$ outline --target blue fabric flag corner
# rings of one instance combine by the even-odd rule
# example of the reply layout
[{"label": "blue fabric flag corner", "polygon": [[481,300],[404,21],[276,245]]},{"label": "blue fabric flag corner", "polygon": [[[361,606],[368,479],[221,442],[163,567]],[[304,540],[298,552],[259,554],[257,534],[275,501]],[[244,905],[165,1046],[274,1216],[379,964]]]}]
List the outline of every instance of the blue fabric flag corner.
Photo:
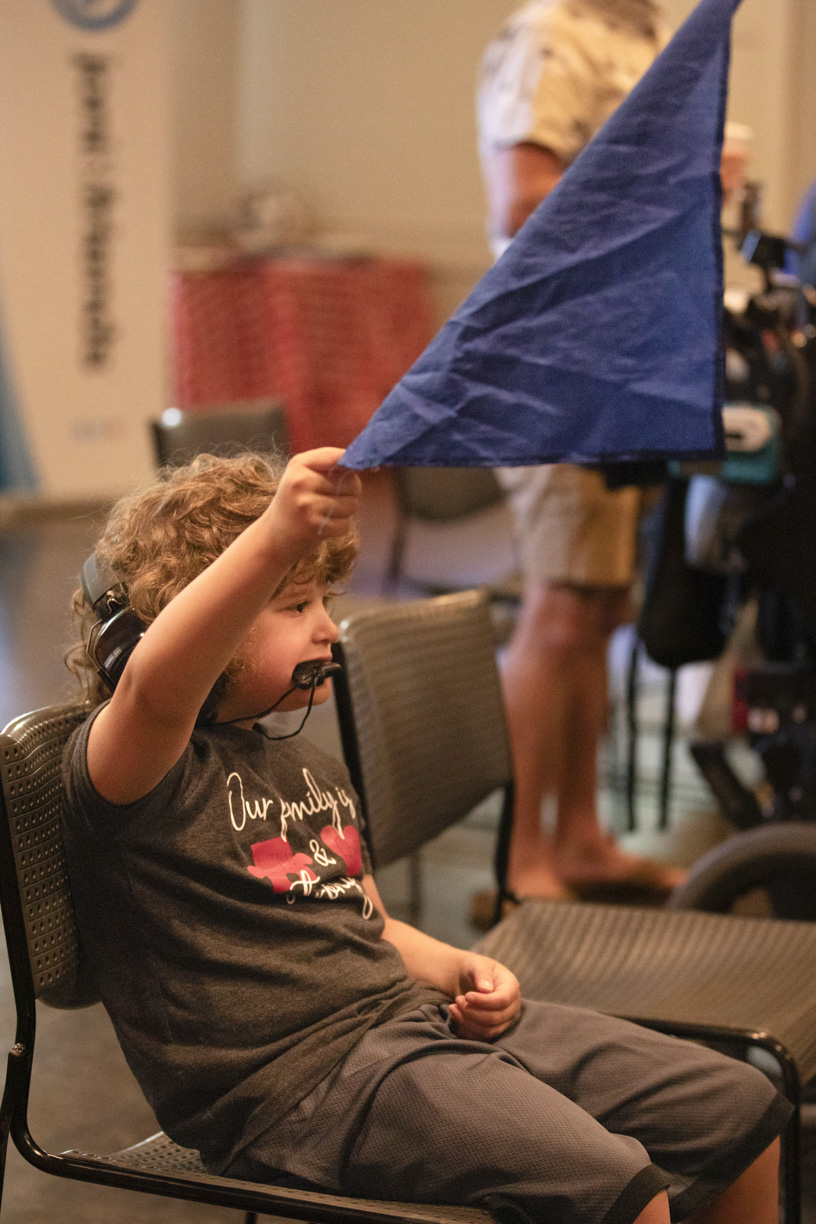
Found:
[{"label": "blue fabric flag corner", "polygon": [[509,247],[396,386],[340,461],[346,467],[527,465],[558,461],[585,463],[671,456],[706,457],[722,454],[722,279],[720,163],[729,59],[731,18],[741,0],[702,0],[646,74],[529,219]]}]

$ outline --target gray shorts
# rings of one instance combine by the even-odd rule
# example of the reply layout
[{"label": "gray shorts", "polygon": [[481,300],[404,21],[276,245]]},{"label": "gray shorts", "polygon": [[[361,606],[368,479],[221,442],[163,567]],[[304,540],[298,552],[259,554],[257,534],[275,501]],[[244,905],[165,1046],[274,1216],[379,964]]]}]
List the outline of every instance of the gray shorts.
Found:
[{"label": "gray shorts", "polygon": [[766,1149],[787,1121],[791,1108],[759,1071],[719,1053],[586,1010],[530,1001],[512,1031],[490,1044],[457,1039],[446,1024],[446,1008],[430,1004],[371,1029],[324,1081],[234,1163],[228,1173],[257,1181],[301,1180],[324,1191],[377,1198],[477,1206],[503,1220],[544,1224],[630,1224],[660,1189],[668,1190],[674,1219],[682,1219],[725,1188]]}]

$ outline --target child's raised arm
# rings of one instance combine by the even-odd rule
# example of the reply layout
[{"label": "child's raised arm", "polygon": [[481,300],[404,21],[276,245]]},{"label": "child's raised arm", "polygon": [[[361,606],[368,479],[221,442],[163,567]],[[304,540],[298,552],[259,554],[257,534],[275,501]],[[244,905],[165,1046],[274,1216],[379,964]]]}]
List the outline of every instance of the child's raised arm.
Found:
[{"label": "child's raised arm", "polygon": [[109,801],[123,805],[142,797],[160,781],[185,750],[201,707],[218,677],[236,653],[255,620],[292,569],[318,547],[322,538],[347,534],[358,505],[360,482],[358,475],[335,467],[343,451],[326,447],[295,456],[286,467],[276,493],[264,513],[239,535],[231,545],[160,612],[132,653],[108,706],[96,717],[89,740],[88,765],[93,786]]}]

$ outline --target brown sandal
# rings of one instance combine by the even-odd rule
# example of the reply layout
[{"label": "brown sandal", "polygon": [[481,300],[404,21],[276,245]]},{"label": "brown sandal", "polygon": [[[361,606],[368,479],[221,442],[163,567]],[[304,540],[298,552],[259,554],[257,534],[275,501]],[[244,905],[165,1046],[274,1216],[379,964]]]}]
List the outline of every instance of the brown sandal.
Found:
[{"label": "brown sandal", "polygon": [[644,858],[636,861],[626,873],[612,879],[600,879],[569,882],[569,887],[581,900],[614,903],[644,904],[654,906],[662,905],[678,884],[671,879],[672,874],[676,875],[676,869],[655,860]]}]

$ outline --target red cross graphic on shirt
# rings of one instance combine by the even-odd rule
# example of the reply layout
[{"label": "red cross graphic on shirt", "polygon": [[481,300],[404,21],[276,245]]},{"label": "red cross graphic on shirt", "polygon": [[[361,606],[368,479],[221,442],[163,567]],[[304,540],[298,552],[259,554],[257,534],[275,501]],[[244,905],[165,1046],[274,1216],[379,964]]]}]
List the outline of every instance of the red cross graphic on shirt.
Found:
[{"label": "red cross graphic on shirt", "polygon": [[291,890],[290,874],[301,878],[303,874],[314,883],[319,879],[307,867],[314,860],[308,855],[300,852],[293,853],[288,843],[282,838],[275,838],[250,845],[255,865],[247,868],[250,874],[258,878],[269,878],[275,892],[285,892]]}]

